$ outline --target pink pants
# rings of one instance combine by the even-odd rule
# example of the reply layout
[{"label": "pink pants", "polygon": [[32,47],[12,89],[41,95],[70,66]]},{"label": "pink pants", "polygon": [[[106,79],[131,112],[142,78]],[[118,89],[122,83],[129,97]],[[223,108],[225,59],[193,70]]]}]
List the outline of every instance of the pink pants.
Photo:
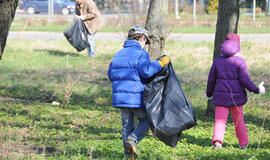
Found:
[{"label": "pink pants", "polygon": [[231,112],[233,121],[235,125],[235,130],[240,146],[248,144],[248,136],[246,126],[244,121],[243,106],[233,107],[226,107],[220,106],[216,106],[215,113],[215,123],[213,137],[213,145],[216,141],[222,144],[223,142],[225,131],[226,124],[227,122],[227,118],[229,113],[229,109],[231,108]]}]

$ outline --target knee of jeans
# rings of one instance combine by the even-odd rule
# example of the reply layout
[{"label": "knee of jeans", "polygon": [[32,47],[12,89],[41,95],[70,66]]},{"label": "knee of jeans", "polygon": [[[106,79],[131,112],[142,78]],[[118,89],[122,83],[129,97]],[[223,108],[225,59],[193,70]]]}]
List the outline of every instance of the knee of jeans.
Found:
[{"label": "knee of jeans", "polygon": [[124,119],[122,119],[122,125],[123,129],[127,130],[128,131],[133,129],[134,127],[134,123],[132,119],[128,118]]}]

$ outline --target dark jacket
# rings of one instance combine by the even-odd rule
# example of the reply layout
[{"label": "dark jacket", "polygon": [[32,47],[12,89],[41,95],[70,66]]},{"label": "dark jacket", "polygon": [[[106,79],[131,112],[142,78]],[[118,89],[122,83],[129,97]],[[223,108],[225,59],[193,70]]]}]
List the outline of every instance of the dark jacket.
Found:
[{"label": "dark jacket", "polygon": [[208,97],[213,96],[213,104],[217,106],[228,106],[226,107],[239,106],[244,105],[247,101],[247,94],[245,89],[248,89],[250,92],[259,93],[259,88],[250,80],[246,63],[241,57],[235,55],[237,51],[233,48],[227,48],[230,47],[234,47],[233,41],[229,40],[228,45],[222,45],[225,47],[221,50],[223,51],[223,55],[215,59],[212,65],[209,75],[207,85],[207,91],[206,93]]},{"label": "dark jacket", "polygon": [[143,96],[144,88],[146,84],[146,80],[161,70],[162,68],[158,61],[150,61],[150,58],[147,52],[143,49],[141,47],[140,43],[134,40],[126,40],[124,44],[124,48],[119,51],[115,54],[113,59],[109,67],[108,74],[109,79],[112,81],[112,88],[113,92],[112,101],[114,107],[140,108],[144,107],[143,102]]}]

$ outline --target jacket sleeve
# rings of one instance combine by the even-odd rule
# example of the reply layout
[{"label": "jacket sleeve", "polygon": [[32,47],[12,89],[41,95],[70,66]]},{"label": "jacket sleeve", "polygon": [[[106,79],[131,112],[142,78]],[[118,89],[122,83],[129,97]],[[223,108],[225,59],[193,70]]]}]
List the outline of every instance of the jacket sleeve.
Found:
[{"label": "jacket sleeve", "polygon": [[160,71],[161,71],[162,68],[158,61],[152,61],[151,63],[150,58],[147,52],[146,51],[139,57],[138,64],[138,68],[137,66],[139,74],[144,78],[148,78],[152,77],[152,76]]},{"label": "jacket sleeve", "polygon": [[207,97],[211,97],[213,94],[214,88],[215,90],[216,80],[216,73],[215,62],[214,62],[211,67],[208,78],[207,86],[207,90],[206,93]]},{"label": "jacket sleeve", "polygon": [[112,63],[110,63],[109,68],[107,74],[110,81],[112,81],[111,78],[111,69]]},{"label": "jacket sleeve", "polygon": [[259,93],[259,89],[250,79],[248,72],[247,66],[245,62],[244,60],[243,63],[242,62],[239,68],[239,80],[241,84],[242,85],[246,88],[251,92],[253,92],[257,94]]},{"label": "jacket sleeve", "polygon": [[97,17],[97,13],[95,13],[99,11],[98,10],[95,3],[94,2],[92,3],[88,2],[90,3],[87,3],[87,14],[83,15],[85,16],[85,20],[91,20]]}]

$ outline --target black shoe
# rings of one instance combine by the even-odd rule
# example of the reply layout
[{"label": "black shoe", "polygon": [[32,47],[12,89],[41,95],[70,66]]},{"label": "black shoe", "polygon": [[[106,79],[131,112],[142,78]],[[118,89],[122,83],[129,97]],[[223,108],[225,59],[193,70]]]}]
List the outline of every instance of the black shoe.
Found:
[{"label": "black shoe", "polygon": [[132,157],[136,159],[137,157],[138,159],[138,153],[136,145],[136,143],[133,139],[129,137],[127,141],[126,140],[124,144],[125,146],[125,147],[128,151],[129,156],[132,158]]}]

